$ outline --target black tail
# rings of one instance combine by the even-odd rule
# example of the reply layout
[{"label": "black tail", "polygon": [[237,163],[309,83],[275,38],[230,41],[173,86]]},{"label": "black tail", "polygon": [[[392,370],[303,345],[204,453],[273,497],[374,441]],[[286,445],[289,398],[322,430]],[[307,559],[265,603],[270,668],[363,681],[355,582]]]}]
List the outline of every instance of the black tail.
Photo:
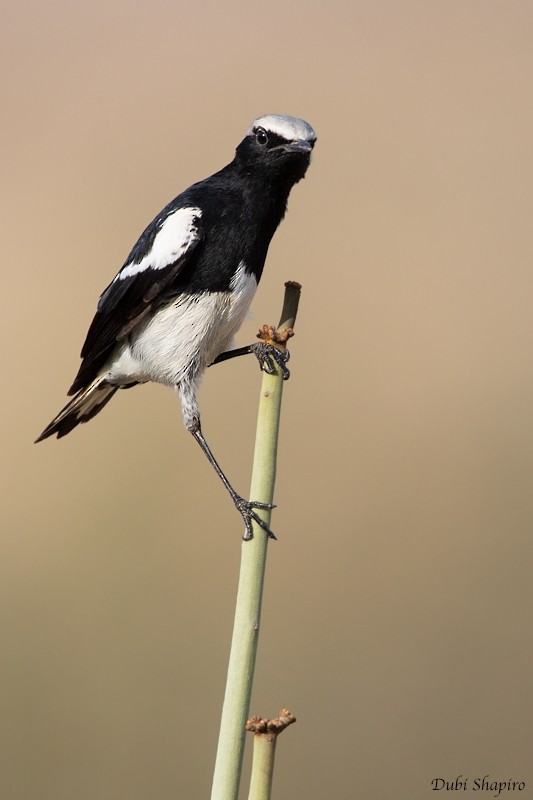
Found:
[{"label": "black tail", "polygon": [[85,423],[101,411],[103,407],[107,404],[119,387],[109,384],[104,377],[97,377],[88,387],[81,389],[44,430],[36,440],[36,443],[55,434],[60,438],[68,433],[80,423]]}]

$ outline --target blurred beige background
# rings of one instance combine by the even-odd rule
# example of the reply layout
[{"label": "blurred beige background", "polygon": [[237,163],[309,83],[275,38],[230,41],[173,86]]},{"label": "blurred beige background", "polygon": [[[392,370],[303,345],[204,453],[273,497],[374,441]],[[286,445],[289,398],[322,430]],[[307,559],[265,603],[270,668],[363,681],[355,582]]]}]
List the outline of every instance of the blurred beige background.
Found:
[{"label": "blurred beige background", "polygon": [[[253,117],[272,110],[306,117],[320,136],[308,177],[291,195],[289,213],[273,243],[252,318],[241,331],[240,343],[251,341],[259,323],[277,321],[285,279],[299,280],[304,288],[284,405],[274,527],[280,539],[270,547],[264,614],[252,712],[272,716],[285,704],[299,720],[284,736],[276,759],[275,797],[429,799],[432,779],[464,776],[528,782],[520,797],[533,797],[531,580],[533,499],[532,229],[533,175],[533,4],[519,0],[392,0],[229,2],[5,2],[1,5],[3,293],[3,473],[1,588],[3,697],[0,795],[11,800],[105,800],[209,796],[243,531],[237,514],[182,422],[173,393],[152,385],[118,395],[102,415],[62,441],[31,442],[64,403],[96,300],[151,217],[180,190],[226,164]],[[236,487],[247,494],[260,378],[255,364],[242,358],[208,372],[201,391],[204,431]]]}]

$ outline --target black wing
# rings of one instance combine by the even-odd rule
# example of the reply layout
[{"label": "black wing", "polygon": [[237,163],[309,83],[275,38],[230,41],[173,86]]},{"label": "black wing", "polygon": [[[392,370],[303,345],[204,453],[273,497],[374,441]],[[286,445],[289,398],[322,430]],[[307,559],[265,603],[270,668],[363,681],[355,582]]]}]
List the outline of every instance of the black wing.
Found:
[{"label": "black wing", "polygon": [[100,297],[96,314],[89,329],[81,354],[83,360],[78,373],[68,393],[72,395],[89,384],[96,376],[118,342],[130,334],[151,310],[164,291],[168,289],[190,259],[191,255],[202,239],[201,220],[202,210],[193,206],[173,208],[171,203],[146,229],[131,252],[125,264]]}]

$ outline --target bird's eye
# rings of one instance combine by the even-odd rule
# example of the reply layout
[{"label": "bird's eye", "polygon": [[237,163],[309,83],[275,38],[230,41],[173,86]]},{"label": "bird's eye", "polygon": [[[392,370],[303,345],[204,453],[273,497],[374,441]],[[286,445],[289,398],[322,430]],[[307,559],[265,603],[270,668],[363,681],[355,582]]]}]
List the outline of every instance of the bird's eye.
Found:
[{"label": "bird's eye", "polygon": [[257,143],[263,146],[267,144],[268,142],[268,136],[266,131],[262,128],[258,128],[256,132],[256,139]]}]

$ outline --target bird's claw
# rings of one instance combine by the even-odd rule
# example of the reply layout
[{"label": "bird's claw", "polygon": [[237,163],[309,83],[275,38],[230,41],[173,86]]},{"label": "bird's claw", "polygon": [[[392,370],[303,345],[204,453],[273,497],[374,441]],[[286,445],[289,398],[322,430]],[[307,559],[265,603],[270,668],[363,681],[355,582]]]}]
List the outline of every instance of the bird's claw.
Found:
[{"label": "bird's claw", "polygon": [[244,521],[246,530],[242,540],[247,541],[253,539],[253,532],[252,521],[254,521],[262,530],[266,532],[269,538],[278,539],[264,520],[256,513],[254,509],[264,509],[271,510],[277,507],[273,504],[254,501],[248,501],[238,495],[232,499],[234,499],[235,506],[241,515]]},{"label": "bird's claw", "polygon": [[290,372],[287,366],[290,357],[290,353],[287,349],[283,349],[270,342],[264,341],[260,341],[250,346],[250,350],[254,353],[259,362],[261,370],[271,375],[275,373],[277,364],[282,373],[283,380],[288,380],[290,376]]}]

